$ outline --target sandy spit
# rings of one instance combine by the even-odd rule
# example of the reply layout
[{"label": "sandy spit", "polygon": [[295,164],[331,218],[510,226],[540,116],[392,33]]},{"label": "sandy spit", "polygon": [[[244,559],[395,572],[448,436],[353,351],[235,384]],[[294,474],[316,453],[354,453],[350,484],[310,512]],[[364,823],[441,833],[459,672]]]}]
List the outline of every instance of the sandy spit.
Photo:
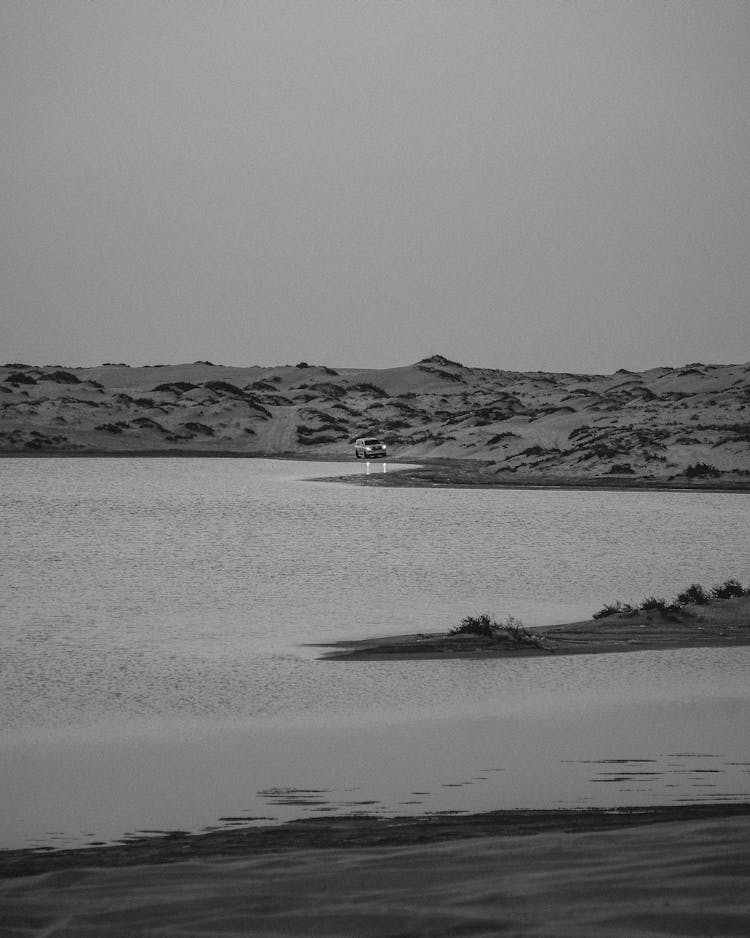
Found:
[{"label": "sandy spit", "polygon": [[160,865],[98,867],[80,861],[37,875],[0,880],[0,933],[4,936],[280,936],[568,936],[744,936],[750,933],[750,806],[730,806],[706,816],[662,821],[601,830],[560,823],[535,832],[459,836],[455,839],[419,842],[420,825],[413,824],[409,840],[375,846],[354,842],[348,846],[280,848],[237,856],[216,854]]},{"label": "sandy spit", "polygon": [[704,605],[688,605],[675,612],[663,613],[657,610],[641,610],[573,623],[529,629],[540,641],[538,648],[476,635],[442,633],[410,634],[337,642],[317,646],[327,650],[323,657],[332,660],[392,660],[400,658],[433,658],[546,657],[563,655],[665,650],[692,647],[730,647],[750,644],[750,595],[726,600],[714,600]]}]

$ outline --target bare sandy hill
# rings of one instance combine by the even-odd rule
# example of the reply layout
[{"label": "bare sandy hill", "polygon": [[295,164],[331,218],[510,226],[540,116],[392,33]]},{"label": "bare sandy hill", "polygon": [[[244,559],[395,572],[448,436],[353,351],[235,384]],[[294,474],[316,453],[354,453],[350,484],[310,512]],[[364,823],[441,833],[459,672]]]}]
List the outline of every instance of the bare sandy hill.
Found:
[{"label": "bare sandy hill", "polygon": [[238,368],[207,363],[137,367],[114,363],[90,368],[10,364],[0,367],[0,451],[7,453],[87,452],[190,452],[351,457],[354,438],[368,434],[386,439],[392,456],[408,459],[473,460],[488,478],[642,479],[646,480],[703,479],[750,480],[750,364],[718,365],[695,363],[679,368],[662,367],[639,373],[621,370],[611,375],[524,373],[469,367],[436,355],[411,365],[383,370],[335,368],[311,365]]}]

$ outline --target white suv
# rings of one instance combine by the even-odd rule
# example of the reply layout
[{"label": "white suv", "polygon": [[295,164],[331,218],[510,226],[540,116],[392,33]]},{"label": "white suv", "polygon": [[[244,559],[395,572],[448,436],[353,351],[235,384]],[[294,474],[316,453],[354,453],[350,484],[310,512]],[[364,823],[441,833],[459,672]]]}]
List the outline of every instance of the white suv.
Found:
[{"label": "white suv", "polygon": [[386,449],[386,444],[380,440],[375,438],[360,438],[355,440],[355,454],[356,458],[385,458],[387,454]]}]

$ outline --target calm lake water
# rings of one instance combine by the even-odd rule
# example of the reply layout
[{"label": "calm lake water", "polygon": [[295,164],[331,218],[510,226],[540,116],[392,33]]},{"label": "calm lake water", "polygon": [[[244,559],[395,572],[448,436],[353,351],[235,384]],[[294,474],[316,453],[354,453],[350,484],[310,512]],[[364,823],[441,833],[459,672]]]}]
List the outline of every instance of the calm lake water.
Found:
[{"label": "calm lake water", "polygon": [[750,581],[750,495],[726,494],[367,488],[309,480],[362,471],[362,464],[230,459],[48,459],[0,459],[0,847],[79,844],[118,838],[143,830],[188,829],[351,811],[392,814],[519,807],[645,804],[750,799],[750,649],[704,649],[536,660],[338,663],[319,660],[318,643],[356,637],[448,629],[468,614],[514,615],[530,626],[587,618],[605,602],[673,594],[695,580],[708,586],[732,576]]}]

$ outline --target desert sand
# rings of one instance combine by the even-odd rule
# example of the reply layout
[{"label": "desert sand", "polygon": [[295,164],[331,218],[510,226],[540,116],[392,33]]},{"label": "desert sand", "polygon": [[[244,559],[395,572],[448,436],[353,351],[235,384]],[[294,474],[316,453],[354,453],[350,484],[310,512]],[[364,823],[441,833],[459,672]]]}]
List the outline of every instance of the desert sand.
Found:
[{"label": "desert sand", "polygon": [[0,881],[0,920],[4,936],[246,935],[261,936],[428,936],[451,935],[580,936],[745,936],[750,929],[750,805],[700,807],[629,814],[558,812],[519,812],[520,823],[509,820],[514,813],[405,822],[399,833],[397,822],[325,820],[330,846],[315,846],[315,823],[297,824],[296,846],[247,841],[242,852],[221,842],[222,834],[202,851],[195,845],[211,836],[172,839],[172,846],[151,847],[148,861],[134,851],[131,865],[99,865],[102,850],[60,858],[39,858],[49,869],[34,875],[13,875]]},{"label": "desert sand", "polygon": [[417,472],[370,476],[366,484],[534,485],[548,484],[750,489],[750,364],[723,365],[696,363],[635,373],[623,369],[611,375],[560,374],[472,368],[436,354],[413,364],[387,369],[352,369],[300,363],[296,365],[232,367],[203,362],[137,367],[117,362],[89,368],[11,363],[0,366],[0,454],[242,455],[350,459],[356,473],[352,442],[361,435],[381,436],[389,445],[389,457],[427,464]]}]

